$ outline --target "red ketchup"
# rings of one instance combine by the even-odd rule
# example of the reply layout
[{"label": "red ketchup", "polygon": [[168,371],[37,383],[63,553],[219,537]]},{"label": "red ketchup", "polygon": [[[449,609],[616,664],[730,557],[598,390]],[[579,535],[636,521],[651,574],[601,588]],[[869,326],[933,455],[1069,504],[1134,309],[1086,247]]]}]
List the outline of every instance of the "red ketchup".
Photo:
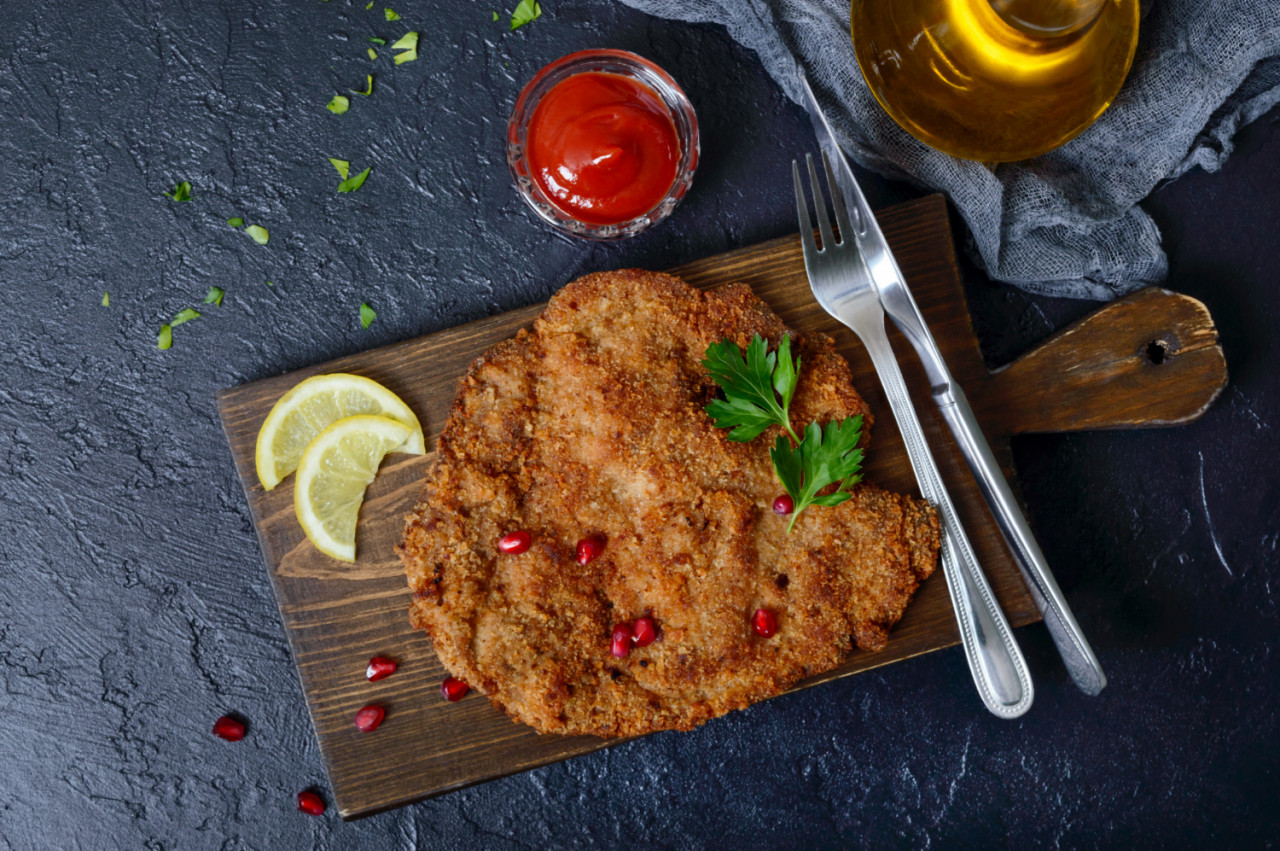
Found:
[{"label": "red ketchup", "polygon": [[567,215],[586,224],[609,225],[625,223],[650,211],[665,197],[675,181],[680,154],[677,132],[664,101],[649,86],[626,77],[602,72],[587,72],[570,77],[553,86],[539,101],[527,129],[527,156],[532,177],[551,203]]}]

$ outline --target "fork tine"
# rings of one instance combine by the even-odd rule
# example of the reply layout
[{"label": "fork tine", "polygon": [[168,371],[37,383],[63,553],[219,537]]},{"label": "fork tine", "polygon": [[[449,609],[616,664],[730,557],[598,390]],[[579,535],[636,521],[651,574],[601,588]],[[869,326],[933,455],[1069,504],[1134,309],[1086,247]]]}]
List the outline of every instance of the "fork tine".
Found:
[{"label": "fork tine", "polygon": [[813,235],[813,229],[809,214],[808,207],[797,161],[793,159],[793,175],[797,207],[797,212],[800,224],[800,234],[806,259],[818,250]]},{"label": "fork tine", "polygon": [[843,194],[839,189],[830,161],[824,151],[822,157],[828,186],[830,190],[841,244],[845,243],[852,234],[852,228],[849,216],[844,201]]},{"label": "fork tine", "polygon": [[[806,158],[810,179],[822,241],[822,246],[824,251],[833,247],[835,243],[824,195],[814,163],[812,155],[806,153]],[[828,187],[832,195],[838,195],[833,183]]]}]

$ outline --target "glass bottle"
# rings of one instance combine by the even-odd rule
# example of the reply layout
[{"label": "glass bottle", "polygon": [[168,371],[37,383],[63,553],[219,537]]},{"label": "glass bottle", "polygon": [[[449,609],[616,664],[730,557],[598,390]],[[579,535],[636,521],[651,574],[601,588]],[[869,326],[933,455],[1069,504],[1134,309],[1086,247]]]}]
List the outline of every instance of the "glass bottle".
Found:
[{"label": "glass bottle", "polygon": [[1013,161],[1032,157],[1064,144],[1094,122],[1116,97],[1132,63],[1138,35],[1139,0],[851,0],[851,32],[859,65],[874,96],[899,125],[928,145],[958,157],[987,162]]}]

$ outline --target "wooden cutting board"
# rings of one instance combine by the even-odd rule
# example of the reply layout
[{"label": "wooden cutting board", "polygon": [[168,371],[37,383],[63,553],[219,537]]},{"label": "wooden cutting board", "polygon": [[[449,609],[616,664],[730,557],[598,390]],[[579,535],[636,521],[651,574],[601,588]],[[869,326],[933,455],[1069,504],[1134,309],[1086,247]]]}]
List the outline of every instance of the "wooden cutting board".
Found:
[{"label": "wooden cutting board", "polygon": [[[475,355],[530,323],[543,306],[537,304],[469,324],[224,391],[218,399],[222,421],[241,477],[339,810],[348,819],[604,747],[608,741],[587,737],[540,736],[505,717],[474,691],[456,705],[442,700],[439,686],[446,675],[427,638],[407,625],[407,586],[392,547],[399,541],[403,516],[414,503],[431,456],[390,455],[366,496],[360,520],[355,566],[332,561],[311,548],[294,519],[292,478],[268,493],[258,485],[253,462],[256,433],[275,400],[298,381],[313,374],[342,371],[363,374],[388,386],[416,410],[432,447],[447,417],[457,381]],[[1009,434],[1175,424],[1199,417],[1226,383],[1225,363],[1211,319],[1200,302],[1153,288],[1106,306],[994,375],[985,370],[964,302],[943,197],[933,196],[882,210],[877,216],[946,359],[969,396],[993,447],[1010,473]],[[877,416],[865,470],[867,479],[891,489],[918,493],[900,438],[869,361],[856,337],[825,315],[809,294],[798,237],[788,237],[672,269],[699,288],[745,281],[795,330],[828,332],[851,363],[856,385]],[[894,332],[894,342],[931,446],[994,591],[1014,626],[1040,619],[950,435],[931,402],[923,373],[905,341]],[[959,638],[941,570],[924,584],[881,653],[855,652],[842,667],[797,685],[799,689],[956,644]],[[372,702],[387,708],[386,720],[375,733],[360,733],[352,724],[355,711]],[[376,683],[366,682],[364,669],[372,655],[389,655],[401,664],[396,675]],[[985,711],[975,692],[971,711]]]}]

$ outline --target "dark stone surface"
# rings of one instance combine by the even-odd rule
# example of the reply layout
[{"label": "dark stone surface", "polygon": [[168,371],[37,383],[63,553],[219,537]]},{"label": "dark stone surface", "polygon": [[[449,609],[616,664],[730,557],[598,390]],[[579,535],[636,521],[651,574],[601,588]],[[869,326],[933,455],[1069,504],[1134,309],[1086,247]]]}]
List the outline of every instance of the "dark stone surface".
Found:
[{"label": "dark stone surface", "polygon": [[[578,273],[623,265],[663,267],[795,230],[787,160],[811,144],[805,118],[719,29],[663,23],[599,0],[555,0],[536,23],[511,35],[485,5],[397,2],[401,23],[343,1],[5,4],[0,50],[0,328],[0,846],[11,848],[573,847],[644,842],[658,846],[1269,846],[1279,833],[1275,566],[1280,535],[1280,362],[1271,331],[1279,322],[1280,129],[1274,112],[1240,134],[1239,149],[1220,175],[1190,174],[1148,202],[1166,234],[1174,289],[1205,299],[1220,325],[1233,383],[1203,421],[1181,429],[1023,438],[1014,444],[1025,491],[1043,545],[1112,682],[1101,698],[1086,699],[1069,684],[1041,626],[1019,630],[1038,685],[1037,703],[1025,719],[1004,723],[981,710],[959,651],[946,651],[767,703],[683,735],[663,734],[350,824],[295,813],[294,793],[326,781],[240,489],[214,412],[217,389],[542,299]],[[521,84],[548,60],[589,45],[632,48],[664,64],[687,89],[701,116],[706,155],[692,194],[666,225],[622,245],[590,245],[558,238],[528,215],[509,186],[501,145],[506,116]],[[1003,361],[1090,306],[1030,297],[970,273],[969,287],[988,357]],[[364,78],[366,37],[422,30],[421,60],[396,68],[379,58],[375,94],[335,117],[323,105]],[[154,348],[160,322],[202,299],[210,284],[226,288],[224,305],[177,329],[172,351]],[[362,191],[339,197],[327,155],[374,169]],[[248,739],[231,745],[208,734],[214,718],[231,709],[250,719]],[[223,223],[234,214],[270,228],[265,248]],[[160,194],[179,179],[193,182],[195,200],[175,205]],[[915,192],[871,179],[876,207]],[[376,324],[362,332],[356,312],[363,299],[379,310]]]}]

